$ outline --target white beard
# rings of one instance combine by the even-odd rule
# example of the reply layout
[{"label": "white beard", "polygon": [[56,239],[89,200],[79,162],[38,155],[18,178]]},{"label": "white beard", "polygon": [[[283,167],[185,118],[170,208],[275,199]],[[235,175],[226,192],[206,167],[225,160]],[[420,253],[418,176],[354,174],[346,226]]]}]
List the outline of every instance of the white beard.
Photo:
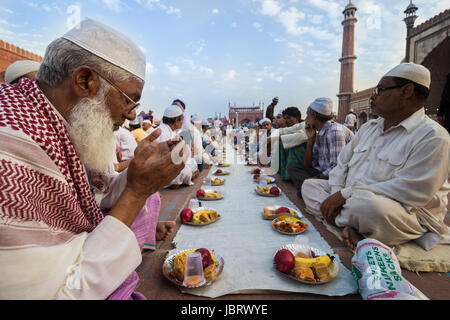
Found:
[{"label": "white beard", "polygon": [[94,98],[84,98],[74,106],[68,120],[68,132],[72,142],[81,160],[88,172],[109,173],[111,164],[115,155],[115,145],[113,133],[113,121],[109,109],[106,104],[106,95],[110,87],[102,84],[97,94]]}]

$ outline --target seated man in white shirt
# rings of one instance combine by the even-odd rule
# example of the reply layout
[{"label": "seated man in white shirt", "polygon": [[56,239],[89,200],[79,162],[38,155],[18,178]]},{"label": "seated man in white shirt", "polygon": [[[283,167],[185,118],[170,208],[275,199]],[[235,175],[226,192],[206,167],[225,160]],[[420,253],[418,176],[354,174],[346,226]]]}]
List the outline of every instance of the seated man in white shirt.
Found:
[{"label": "seated man in white shirt", "polygon": [[414,240],[426,250],[439,243],[441,236],[448,234],[448,228],[444,222],[449,189],[450,155],[450,138],[445,129],[425,115],[424,104],[428,96],[431,79],[429,70],[419,64],[405,63],[399,65],[384,75],[378,84],[371,98],[371,109],[381,117],[368,122],[362,126],[350,143],[346,145],[339,155],[337,166],[329,173],[329,180],[306,180],[303,185],[302,192],[307,211],[319,217],[323,217],[329,224],[342,228],[343,236],[349,247],[354,248],[362,238],[373,238],[391,246]]}]

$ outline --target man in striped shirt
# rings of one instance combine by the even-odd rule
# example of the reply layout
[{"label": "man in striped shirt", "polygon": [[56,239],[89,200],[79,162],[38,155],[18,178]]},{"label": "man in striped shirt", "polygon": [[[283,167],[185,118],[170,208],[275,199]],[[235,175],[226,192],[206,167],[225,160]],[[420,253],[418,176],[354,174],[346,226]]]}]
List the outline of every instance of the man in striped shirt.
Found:
[{"label": "man in striped shirt", "polygon": [[352,132],[344,126],[335,122],[331,121],[333,106],[332,101],[328,98],[317,98],[308,108],[305,123],[305,129],[308,139],[306,150],[304,156],[303,164],[299,163],[292,163],[288,168],[289,174],[294,184],[298,190],[299,197],[302,197],[301,192],[301,188],[305,180],[310,178],[321,179],[328,179],[328,174],[337,165],[337,158],[340,152],[344,147],[354,136]]}]

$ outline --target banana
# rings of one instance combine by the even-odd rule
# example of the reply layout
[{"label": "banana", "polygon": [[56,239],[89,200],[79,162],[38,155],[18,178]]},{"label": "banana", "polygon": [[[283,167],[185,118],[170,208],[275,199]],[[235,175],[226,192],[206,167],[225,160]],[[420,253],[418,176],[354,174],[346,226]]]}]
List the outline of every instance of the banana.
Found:
[{"label": "banana", "polygon": [[295,262],[297,263],[301,263],[306,265],[309,267],[313,266],[314,264],[323,263],[327,266],[331,263],[331,259],[329,256],[325,255],[326,256],[322,256],[314,258],[307,258],[295,257]]}]

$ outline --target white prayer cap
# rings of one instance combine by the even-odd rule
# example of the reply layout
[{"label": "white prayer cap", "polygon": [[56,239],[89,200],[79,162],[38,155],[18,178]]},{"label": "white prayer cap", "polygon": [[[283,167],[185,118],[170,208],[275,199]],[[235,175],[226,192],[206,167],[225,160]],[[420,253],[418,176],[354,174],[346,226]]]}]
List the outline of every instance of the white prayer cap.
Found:
[{"label": "white prayer cap", "polygon": [[214,121],[214,126],[218,128],[218,126],[219,128],[222,123],[220,120],[215,120],[217,121]]},{"label": "white prayer cap", "polygon": [[208,126],[209,128],[210,124],[205,118],[203,121],[202,119],[202,126]]},{"label": "white prayer cap", "polygon": [[144,120],[143,123],[146,123],[152,125],[151,121],[149,120]]},{"label": "white prayer cap", "polygon": [[90,19],[85,19],[78,25],[61,37],[72,42],[95,55],[129,72],[139,78],[145,81],[146,60],[145,56],[140,48],[127,37],[121,33],[97,21]]},{"label": "white prayer cap", "polygon": [[258,124],[262,125],[266,122],[272,123],[270,122],[272,121],[268,118],[264,118],[258,122],[260,123]]},{"label": "white prayer cap", "polygon": [[164,117],[171,118],[175,118],[181,116],[183,113],[179,107],[175,105],[170,105],[172,106],[167,107],[164,112]]},{"label": "white prayer cap", "polygon": [[321,114],[326,116],[330,116],[332,113],[333,109],[333,105],[332,100],[328,98],[323,97],[321,98],[317,98],[310,106],[311,109]]},{"label": "white prayer cap", "polygon": [[9,66],[6,70],[5,75],[5,82],[10,83],[19,78],[22,77],[28,73],[36,71],[38,71],[39,67],[40,67],[40,63],[30,60],[21,60],[15,62]]},{"label": "white prayer cap", "polygon": [[412,81],[425,87],[429,89],[430,88],[431,78],[430,71],[425,67],[419,64],[411,63],[403,63],[398,65],[384,75],[383,77],[396,77],[406,79]]}]

